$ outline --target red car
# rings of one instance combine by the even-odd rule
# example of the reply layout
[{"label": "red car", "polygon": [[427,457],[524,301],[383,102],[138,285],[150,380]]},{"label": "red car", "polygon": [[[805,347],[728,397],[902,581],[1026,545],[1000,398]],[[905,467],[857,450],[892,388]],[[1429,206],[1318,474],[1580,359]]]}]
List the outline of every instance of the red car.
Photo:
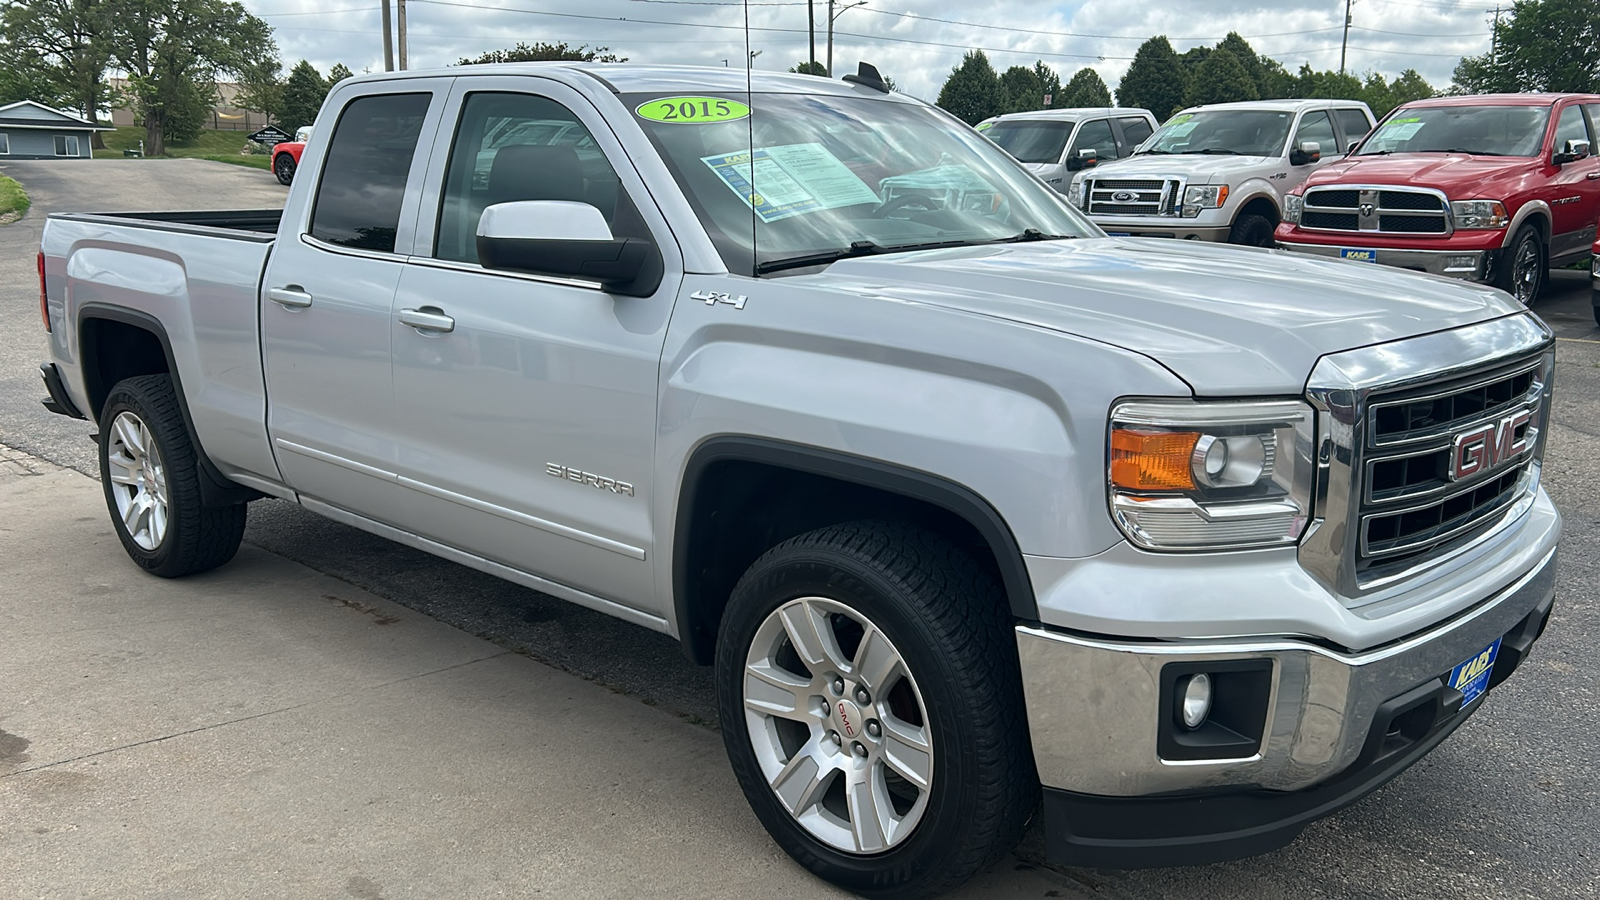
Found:
[{"label": "red car", "polygon": [[272,170],[280,182],[285,185],[290,185],[299,164],[303,150],[312,133],[312,126],[306,126],[297,130],[294,141],[279,143],[273,147],[272,162]]},{"label": "red car", "polygon": [[1283,219],[1274,235],[1280,246],[1296,251],[1383,264],[1493,284],[1527,304],[1533,301],[1547,282],[1547,269],[1569,265],[1590,254],[1600,216],[1600,158],[1593,153],[1600,124],[1600,94],[1509,94],[1434,98],[1406,104],[1390,113],[1345,159],[1320,169],[1287,197]]}]

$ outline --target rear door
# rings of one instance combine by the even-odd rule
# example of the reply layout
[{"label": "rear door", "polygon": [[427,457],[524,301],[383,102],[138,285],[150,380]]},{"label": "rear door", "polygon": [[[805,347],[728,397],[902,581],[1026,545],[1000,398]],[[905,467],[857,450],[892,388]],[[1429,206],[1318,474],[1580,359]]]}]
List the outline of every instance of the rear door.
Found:
[{"label": "rear door", "polygon": [[264,280],[261,307],[262,350],[267,380],[269,435],[283,477],[301,495],[393,524],[405,517],[406,493],[397,483],[398,431],[390,358],[392,300],[411,242],[418,190],[450,79],[410,79],[362,86],[340,109],[328,135],[307,147],[299,179],[313,189],[293,192]]},{"label": "rear door", "polygon": [[[655,547],[650,508],[660,357],[682,266],[669,229],[605,121],[587,100],[563,84],[530,77],[459,78],[434,147],[415,253],[400,281],[391,322],[396,402],[409,427],[400,447],[400,480],[415,493],[415,515],[408,530],[577,591],[558,594],[617,613],[606,601],[658,615],[649,557]],[[474,235],[484,207],[527,199],[584,202],[601,209],[615,235],[649,238],[662,252],[666,276],[652,297],[620,296],[579,281],[487,270],[479,266]],[[441,328],[412,327],[417,313],[436,316]]]}]

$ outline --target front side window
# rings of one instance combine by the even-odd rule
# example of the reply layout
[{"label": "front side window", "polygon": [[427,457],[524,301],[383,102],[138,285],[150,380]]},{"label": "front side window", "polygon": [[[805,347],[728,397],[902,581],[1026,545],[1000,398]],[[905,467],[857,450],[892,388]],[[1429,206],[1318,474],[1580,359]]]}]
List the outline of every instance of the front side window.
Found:
[{"label": "front side window", "polygon": [[872,253],[1096,234],[1095,228],[1068,206],[1062,195],[1034,179],[994,142],[921,104],[882,98],[829,96],[789,93],[721,96],[626,94],[621,97],[672,172],[731,272],[762,274],[824,264],[832,259]]},{"label": "front side window", "polygon": [[1450,152],[1489,156],[1538,156],[1550,114],[1550,107],[1517,105],[1451,105],[1431,107],[1401,108],[1392,113],[1363,144],[1357,155],[1362,156],[1420,152]]},{"label": "front side window", "polygon": [[1563,153],[1568,141],[1588,141],[1589,137],[1581,106],[1577,104],[1571,104],[1563,110],[1558,121],[1554,147],[1555,153]]},{"label": "front side window", "polygon": [[1293,118],[1292,113],[1261,110],[1203,110],[1196,112],[1179,114],[1167,121],[1141,150],[1141,154],[1210,154],[1276,157],[1282,153]]},{"label": "front side window", "polygon": [[1320,111],[1304,113],[1294,141],[1293,148],[1297,148],[1303,143],[1309,141],[1318,143],[1320,152],[1324,154],[1337,153],[1338,149],[1332,125],[1326,112]]},{"label": "front side window", "polygon": [[476,229],[483,210],[493,204],[519,201],[550,200],[583,202],[600,209],[616,236],[647,236],[619,184],[617,174],[586,127],[565,106],[547,98],[531,94],[488,92],[470,94],[465,100],[452,148],[441,204],[435,254],[440,259],[477,263]]},{"label": "front side window", "polygon": [[359,98],[345,107],[335,125],[315,198],[310,229],[311,236],[326,243],[367,250],[393,253],[406,186],[431,93],[373,95]]},{"label": "front side window", "polygon": [[1015,120],[1011,121],[1002,120],[985,130],[984,134],[1022,163],[1051,164],[1059,162],[1073,130],[1074,121]]},{"label": "front side window", "polygon": [[1116,142],[1111,129],[1109,120],[1099,119],[1084,123],[1080,128],[1073,144],[1072,153],[1074,157],[1080,156],[1083,150],[1092,149],[1096,151],[1097,158],[1101,160],[1117,159],[1118,155]]}]

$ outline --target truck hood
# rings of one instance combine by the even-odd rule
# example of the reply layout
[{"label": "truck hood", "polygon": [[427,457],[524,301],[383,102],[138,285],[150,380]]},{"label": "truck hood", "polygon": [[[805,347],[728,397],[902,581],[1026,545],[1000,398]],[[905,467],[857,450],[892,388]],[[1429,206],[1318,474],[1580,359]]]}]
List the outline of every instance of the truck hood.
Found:
[{"label": "truck hood", "polygon": [[1363,263],[1328,260],[1280,251],[1160,239],[1096,238],[925,251],[841,260],[818,274],[795,276],[795,281],[872,300],[942,307],[1075,335],[1141,353],[1166,366],[1202,396],[1300,394],[1317,359],[1325,354],[1456,327],[1522,311],[1507,295],[1485,287]]},{"label": "truck hood", "polygon": [[1451,199],[1477,197],[1479,191],[1508,176],[1522,176],[1530,170],[1529,160],[1524,158],[1477,157],[1464,154],[1406,153],[1383,156],[1350,157],[1322,168],[1307,181],[1307,188],[1333,183],[1386,184],[1426,187],[1443,190]]},{"label": "truck hood", "polygon": [[1191,184],[1224,183],[1233,175],[1251,176],[1273,160],[1269,157],[1189,154],[1156,155],[1147,154],[1107,162],[1076,174],[1093,178],[1133,178],[1168,175],[1185,177]]}]

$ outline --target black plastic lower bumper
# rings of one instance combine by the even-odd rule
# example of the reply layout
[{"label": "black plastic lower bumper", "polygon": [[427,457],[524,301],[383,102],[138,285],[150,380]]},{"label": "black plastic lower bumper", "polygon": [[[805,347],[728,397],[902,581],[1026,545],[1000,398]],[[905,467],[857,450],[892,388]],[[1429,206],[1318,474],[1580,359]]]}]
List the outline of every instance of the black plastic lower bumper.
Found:
[{"label": "black plastic lower bumper", "polygon": [[60,373],[54,363],[41,364],[41,374],[49,397],[41,401],[45,408],[55,413],[79,419],[86,419],[86,416],[77,409],[70,399],[61,378]]},{"label": "black plastic lower bumper", "polygon": [[[1438,745],[1482,705],[1482,698],[1463,709],[1461,693],[1447,685],[1445,674],[1412,688],[1379,706],[1361,754],[1349,768],[1326,782],[1295,792],[1243,789],[1142,797],[1097,796],[1045,788],[1043,803],[1046,856],[1056,864],[1108,868],[1136,868],[1209,864],[1266,852],[1289,844],[1309,823],[1352,803],[1381,786]],[[1504,636],[1489,684],[1491,691],[1518,667],[1544,629],[1554,602],[1551,596]]]}]

